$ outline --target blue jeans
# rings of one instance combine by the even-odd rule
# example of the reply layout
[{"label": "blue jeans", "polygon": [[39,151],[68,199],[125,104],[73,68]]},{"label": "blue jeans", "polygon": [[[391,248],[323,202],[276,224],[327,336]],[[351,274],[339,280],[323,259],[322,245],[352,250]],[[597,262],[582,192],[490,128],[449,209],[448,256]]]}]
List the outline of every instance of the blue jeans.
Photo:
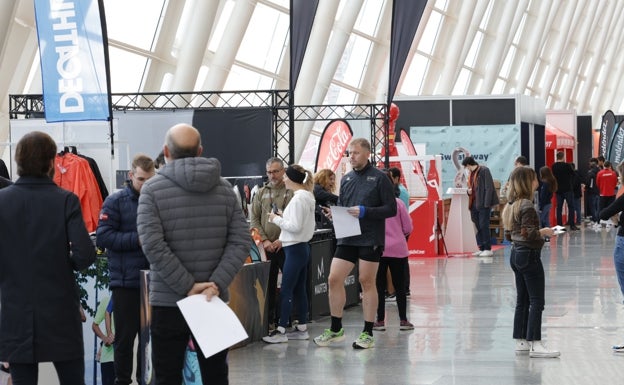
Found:
[{"label": "blue jeans", "polygon": [[297,304],[297,312],[299,324],[306,324],[308,316],[307,276],[310,257],[310,247],[307,242],[303,242],[284,247],[285,258],[282,276],[282,280],[280,292],[280,298],[281,302],[280,313],[279,326],[287,327],[293,306],[293,298]]},{"label": "blue jeans", "polygon": [[539,215],[540,221],[540,227],[551,227],[550,224],[550,220],[549,218],[552,205],[552,204],[549,203],[543,207]]},{"label": "blue jeans", "polygon": [[574,217],[575,209],[574,196],[572,191],[561,193],[556,193],[557,199],[556,217],[557,221],[557,225],[561,226],[563,225],[562,220],[562,213],[564,199],[566,201],[568,208],[568,225],[572,227],[574,224]]},{"label": "blue jeans", "polygon": [[623,295],[624,295],[624,236],[616,236],[616,242],[614,250],[614,263],[617,277],[620,288]]},{"label": "blue jeans", "polygon": [[576,198],[575,196],[574,200],[575,208],[575,222],[576,224],[580,224],[582,223],[581,204],[581,199],[580,197]]},{"label": "blue jeans", "polygon": [[472,222],[476,225],[477,232],[476,233],[476,240],[480,250],[491,250],[491,240],[489,227],[490,223],[490,218],[491,208],[487,208],[475,209],[471,209],[471,218]]},{"label": "blue jeans", "polygon": [[589,204],[591,212],[591,218],[593,222],[599,222],[600,203],[600,196],[597,194],[589,194],[588,196],[589,200]]},{"label": "blue jeans", "polygon": [[517,299],[514,318],[513,335],[513,339],[525,339],[528,341],[537,341],[541,340],[541,333],[542,313],[544,309],[545,301],[545,278],[544,271],[540,256],[541,250],[531,249],[524,247],[517,247],[514,245],[511,251],[510,264],[515,276],[515,280],[517,292]]}]

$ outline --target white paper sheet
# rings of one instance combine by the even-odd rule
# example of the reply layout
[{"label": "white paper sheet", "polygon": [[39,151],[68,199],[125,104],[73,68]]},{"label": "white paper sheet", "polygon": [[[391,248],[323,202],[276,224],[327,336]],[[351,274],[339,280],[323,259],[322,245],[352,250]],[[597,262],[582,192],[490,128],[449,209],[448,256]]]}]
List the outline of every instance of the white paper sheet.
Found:
[{"label": "white paper sheet", "polygon": [[212,297],[211,301],[206,301],[205,295],[200,294],[187,297],[177,302],[177,304],[206,358],[211,356],[249,337],[236,315],[227,304],[222,301],[219,297]]},{"label": "white paper sheet", "polygon": [[334,206],[330,206],[333,224],[336,238],[343,238],[357,235],[361,235],[361,230],[360,228],[359,219],[351,215],[347,211],[348,207]]}]

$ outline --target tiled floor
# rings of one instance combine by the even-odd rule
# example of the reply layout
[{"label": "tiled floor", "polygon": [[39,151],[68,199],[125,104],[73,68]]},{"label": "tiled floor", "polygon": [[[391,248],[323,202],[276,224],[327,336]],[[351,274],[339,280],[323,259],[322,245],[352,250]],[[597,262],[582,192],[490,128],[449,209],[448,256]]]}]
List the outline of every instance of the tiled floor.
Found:
[{"label": "tiled floor", "polygon": [[[417,327],[412,331],[399,331],[396,304],[387,304],[387,332],[375,332],[376,346],[368,350],[355,350],[350,346],[363,326],[360,306],[346,310],[344,321],[348,340],[334,347],[318,347],[311,341],[291,341],[286,344],[273,345],[257,342],[231,352],[229,358],[232,384],[423,384],[615,384],[624,382],[624,354],[612,353],[611,345],[624,342],[624,305],[614,272],[612,253],[615,236],[615,229],[596,231],[584,228],[580,231],[556,237],[543,248],[542,257],[546,273],[546,303],[543,326],[543,338],[548,345],[561,350],[561,358],[541,359],[515,354],[511,335],[515,297],[513,274],[509,266],[509,248],[498,251],[488,260],[473,258],[435,258],[410,260],[411,294],[408,305],[409,320]],[[330,324],[328,318],[309,325],[311,337],[318,335]]]}]

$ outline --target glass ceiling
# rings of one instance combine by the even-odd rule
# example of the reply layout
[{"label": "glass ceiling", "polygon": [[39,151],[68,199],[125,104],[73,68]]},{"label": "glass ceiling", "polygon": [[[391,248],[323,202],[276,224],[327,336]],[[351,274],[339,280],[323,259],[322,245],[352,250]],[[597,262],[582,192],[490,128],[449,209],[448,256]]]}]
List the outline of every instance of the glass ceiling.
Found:
[{"label": "glass ceiling", "polygon": [[[618,88],[622,74],[622,37],[614,26],[624,13],[624,1],[573,0],[554,2],[535,0],[429,0],[400,81],[396,96],[524,94],[545,100],[547,109],[575,110],[577,114],[592,114],[595,128],[599,126],[601,115],[607,110],[622,111],[624,92]],[[112,91],[117,93],[273,89],[288,89],[289,26],[289,0],[105,0],[110,46]],[[296,91],[296,104],[338,104],[383,103],[387,96],[391,0],[321,0]],[[0,37],[2,42],[0,88],[3,93],[2,109],[4,118],[0,127],[0,143],[6,138],[8,94],[41,93],[32,0],[14,0],[0,3]],[[313,126],[310,134],[317,135]]]}]

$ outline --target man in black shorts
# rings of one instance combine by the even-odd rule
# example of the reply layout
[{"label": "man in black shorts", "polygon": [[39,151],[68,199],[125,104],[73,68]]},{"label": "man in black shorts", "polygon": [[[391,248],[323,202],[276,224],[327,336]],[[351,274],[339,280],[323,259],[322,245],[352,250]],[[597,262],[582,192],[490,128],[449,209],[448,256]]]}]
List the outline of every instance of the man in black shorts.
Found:
[{"label": "man in black shorts", "polygon": [[385,173],[375,168],[369,161],[371,146],[366,139],[356,138],[349,145],[350,164],[354,170],[342,177],[338,202],[338,206],[348,207],[348,213],[360,219],[361,235],[338,239],[337,247],[330,269],[329,280],[329,300],[331,316],[331,327],[313,341],[320,346],[327,346],[335,342],[343,341],[345,337],[342,322],[343,309],[346,302],[346,295],[344,284],[345,279],[358,262],[359,279],[362,289],[362,304],[364,319],[364,329],[353,344],[355,349],[365,349],[374,347],[373,328],[378,302],[375,280],[379,262],[383,250],[385,238],[385,219],[396,215],[396,203],[393,185]]}]

